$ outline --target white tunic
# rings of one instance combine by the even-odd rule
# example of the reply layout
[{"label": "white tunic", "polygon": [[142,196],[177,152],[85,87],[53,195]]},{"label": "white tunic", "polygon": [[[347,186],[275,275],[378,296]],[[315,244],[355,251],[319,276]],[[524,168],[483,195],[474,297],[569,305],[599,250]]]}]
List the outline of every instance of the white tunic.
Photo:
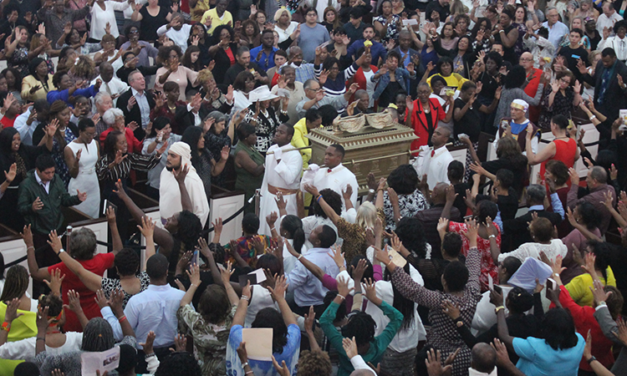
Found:
[{"label": "white tunic", "polygon": [[[161,173],[159,207],[162,220],[166,219],[177,213],[182,212],[182,206],[180,190],[177,182],[173,174],[165,168]],[[209,206],[203,183],[195,170],[190,165],[190,170],[185,179],[185,185],[189,195],[194,213],[199,217],[202,226],[204,227],[209,214]]]},{"label": "white tunic", "polygon": [[87,193],[87,197],[85,201],[74,207],[76,209],[84,213],[92,218],[98,218],[100,205],[100,192],[99,181],[95,170],[95,166],[98,160],[98,151],[97,142],[95,139],[86,147],[84,143],[71,142],[67,144],[75,158],[77,152],[81,150],[81,157],[79,161],[79,169],[77,177],[71,179],[68,186],[68,193],[71,195],[76,195],[78,190],[82,193]]},{"label": "white tunic", "polygon": [[111,28],[110,31],[111,35],[116,38],[119,36],[119,32],[114,12],[115,10],[122,11],[126,10],[131,5],[126,1],[122,2],[112,1],[104,1],[105,8],[104,10],[97,4],[95,2],[91,8],[91,24],[90,37],[96,40],[100,41],[105,34],[106,23],[109,23]]},{"label": "white tunic", "polygon": [[[259,234],[271,235],[271,231],[265,219],[265,217],[273,212],[280,213],[275,201],[276,196],[268,191],[268,185],[278,188],[293,190],[299,189],[302,166],[302,158],[300,153],[296,151],[285,151],[294,148],[289,144],[280,147],[275,144],[270,147],[266,156],[265,163],[265,172],[261,190],[260,215],[259,214],[260,224]],[[297,215],[296,194],[282,195],[287,204],[286,210],[288,214]],[[278,163],[277,160],[277,154],[269,154],[269,152],[274,152],[279,149],[283,152]]]},{"label": "white tunic", "polygon": [[435,149],[432,148],[427,151],[423,157],[417,159],[415,163],[423,162],[417,166],[415,166],[420,180],[425,173],[427,176],[427,180],[430,190],[433,190],[436,185],[441,182],[450,183],[447,175],[448,171],[448,166],[454,159],[451,154],[445,146]]},{"label": "white tunic", "polygon": [[354,207],[356,207],[357,200],[358,184],[356,177],[350,170],[341,164],[332,169],[322,168],[315,164],[310,164],[308,169],[303,173],[303,177],[300,186],[302,191],[305,192],[305,184],[310,184],[316,187],[319,191],[323,189],[331,189],[339,194],[342,199],[343,209],[344,212],[346,209],[342,192],[345,191],[347,186],[350,185],[352,189],[351,201]]}]

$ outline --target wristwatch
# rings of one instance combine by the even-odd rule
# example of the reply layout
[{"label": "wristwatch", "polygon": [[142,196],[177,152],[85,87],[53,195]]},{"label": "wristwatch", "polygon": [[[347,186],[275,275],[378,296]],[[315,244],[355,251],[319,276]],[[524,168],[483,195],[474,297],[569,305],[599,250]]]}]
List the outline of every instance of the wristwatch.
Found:
[{"label": "wristwatch", "polygon": [[594,361],[598,359],[594,356],[592,356],[588,359],[587,360],[588,364],[590,364]]}]

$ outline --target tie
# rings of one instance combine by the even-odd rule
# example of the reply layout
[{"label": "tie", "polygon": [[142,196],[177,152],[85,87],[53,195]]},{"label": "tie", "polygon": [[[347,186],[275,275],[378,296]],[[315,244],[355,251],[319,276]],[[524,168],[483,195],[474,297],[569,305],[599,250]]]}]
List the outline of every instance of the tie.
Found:
[{"label": "tie", "polygon": [[332,172],[332,169],[328,169],[327,172],[330,173]]},{"label": "tie", "polygon": [[431,155],[432,158],[435,154],[435,150],[432,150]]}]

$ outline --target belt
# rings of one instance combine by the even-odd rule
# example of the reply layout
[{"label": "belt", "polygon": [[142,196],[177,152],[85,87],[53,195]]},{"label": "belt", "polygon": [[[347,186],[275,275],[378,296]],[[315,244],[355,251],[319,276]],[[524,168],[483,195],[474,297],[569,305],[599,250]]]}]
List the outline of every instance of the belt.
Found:
[{"label": "belt", "polygon": [[297,189],[289,189],[276,187],[269,184],[268,185],[268,192],[276,196],[279,192],[283,195],[291,195],[296,194],[301,190]]}]

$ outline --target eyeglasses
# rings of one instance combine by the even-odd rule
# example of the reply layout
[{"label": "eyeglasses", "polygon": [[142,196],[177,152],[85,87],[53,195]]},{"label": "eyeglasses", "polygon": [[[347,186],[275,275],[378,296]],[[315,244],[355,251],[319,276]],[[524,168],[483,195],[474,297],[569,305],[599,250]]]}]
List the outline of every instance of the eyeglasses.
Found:
[{"label": "eyeglasses", "polygon": [[140,32],[137,30],[130,30],[129,33],[132,34],[137,34]]}]

